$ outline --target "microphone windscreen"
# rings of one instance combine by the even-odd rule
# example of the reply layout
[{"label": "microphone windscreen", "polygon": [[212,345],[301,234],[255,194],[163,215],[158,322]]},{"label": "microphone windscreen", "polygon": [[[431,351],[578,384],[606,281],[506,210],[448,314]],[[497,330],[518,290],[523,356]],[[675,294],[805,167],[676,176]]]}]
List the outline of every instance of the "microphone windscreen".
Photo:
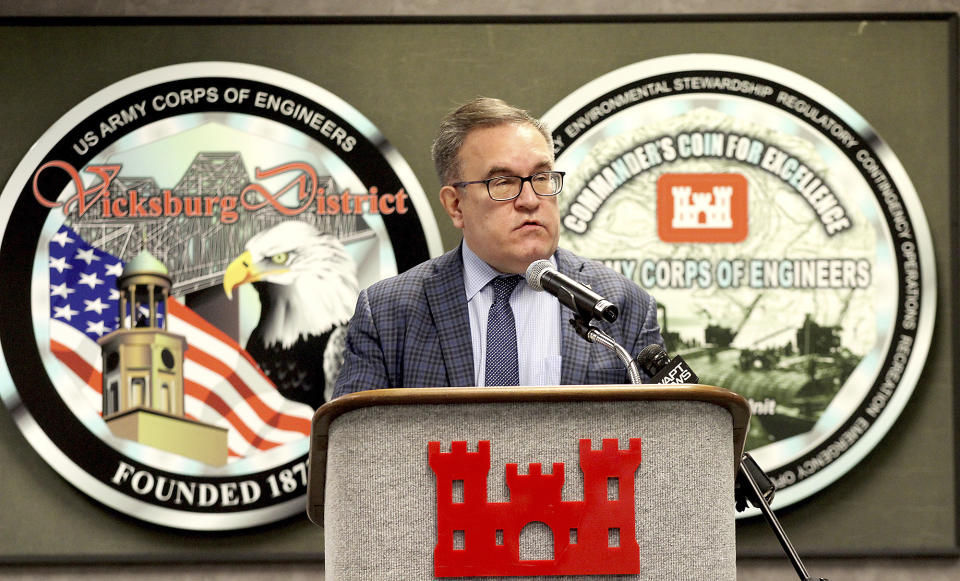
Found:
[{"label": "microphone windscreen", "polygon": [[528,267],[525,274],[525,277],[530,287],[537,291],[544,291],[541,281],[541,278],[546,271],[554,268],[551,262],[545,259],[541,259],[533,262]]},{"label": "microphone windscreen", "polygon": [[644,371],[650,375],[655,375],[665,366],[668,361],[668,356],[661,346],[657,344],[652,344],[647,346],[637,355],[636,360],[638,364]]}]

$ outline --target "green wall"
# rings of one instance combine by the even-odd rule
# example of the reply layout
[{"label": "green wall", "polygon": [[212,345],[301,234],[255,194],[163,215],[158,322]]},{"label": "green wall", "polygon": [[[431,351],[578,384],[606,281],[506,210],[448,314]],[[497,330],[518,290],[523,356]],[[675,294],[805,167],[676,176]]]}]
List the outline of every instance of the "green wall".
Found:
[{"label": "green wall", "polygon": [[[955,203],[956,32],[953,20],[806,20],[794,18],[768,21],[519,21],[511,23],[453,22],[256,23],[138,22],[93,26],[86,21],[10,23],[0,26],[0,95],[3,133],[0,142],[0,175],[5,182],[28,149],[52,123],[86,97],[115,81],[155,67],[191,61],[234,61],[265,65],[305,78],[342,98],[370,119],[409,163],[434,205],[446,250],[460,239],[435,200],[438,187],[428,152],[439,118],[449,109],[478,94],[498,96],[540,115],[566,95],[605,72],[642,60],[676,53],[725,53],[760,59],[792,70],[831,90],[863,116],[895,152],[915,184],[933,234],[938,270],[938,320],[926,369],[910,402],[884,440],[853,471],[816,496],[779,512],[782,522],[801,555],[940,554],[956,552],[956,381],[952,282],[957,270],[956,247],[950,236],[958,221]],[[0,562],[66,560],[71,561],[313,559],[322,551],[322,530],[301,518],[258,530],[218,535],[172,531],[146,525],[101,507],[65,482],[35,454],[5,411],[0,424]],[[738,547],[742,555],[780,555],[780,548],[762,520],[739,522]]]}]

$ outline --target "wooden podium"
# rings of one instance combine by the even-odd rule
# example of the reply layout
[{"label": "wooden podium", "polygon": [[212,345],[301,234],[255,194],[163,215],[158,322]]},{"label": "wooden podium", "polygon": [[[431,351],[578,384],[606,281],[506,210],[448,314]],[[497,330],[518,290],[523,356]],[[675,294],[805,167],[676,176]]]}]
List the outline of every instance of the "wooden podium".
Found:
[{"label": "wooden podium", "polygon": [[620,385],[505,388],[430,388],[373,390],[341,397],[322,406],[313,417],[307,511],[311,521],[324,527],[325,575],[332,581],[383,579],[410,581],[440,578],[613,579],[692,580],[736,579],[734,485],[749,420],[749,406],[744,398],[725,389],[700,385],[660,387]]}]

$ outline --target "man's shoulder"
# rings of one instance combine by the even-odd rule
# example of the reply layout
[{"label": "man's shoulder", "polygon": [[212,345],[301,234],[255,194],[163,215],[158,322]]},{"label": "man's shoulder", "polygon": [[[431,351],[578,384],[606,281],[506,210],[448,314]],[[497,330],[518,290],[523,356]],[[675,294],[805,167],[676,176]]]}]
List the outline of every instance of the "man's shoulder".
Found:
[{"label": "man's shoulder", "polygon": [[442,255],[423,262],[398,275],[387,278],[370,285],[365,292],[372,298],[384,298],[411,293],[421,293],[429,280],[439,276],[451,276],[455,274],[454,268],[460,268],[459,263],[460,259],[458,247]]},{"label": "man's shoulder", "polygon": [[561,271],[576,280],[595,286],[599,285],[603,289],[608,292],[616,290],[623,293],[645,295],[645,291],[633,281],[622,274],[610,268],[598,260],[585,258],[580,256],[569,250],[558,248],[557,252],[558,266]]},{"label": "man's shoulder", "polygon": [[558,268],[569,275],[579,274],[585,276],[596,276],[607,277],[618,280],[627,280],[627,279],[601,262],[594,259],[585,258],[569,250],[558,248],[556,253],[558,262]]}]

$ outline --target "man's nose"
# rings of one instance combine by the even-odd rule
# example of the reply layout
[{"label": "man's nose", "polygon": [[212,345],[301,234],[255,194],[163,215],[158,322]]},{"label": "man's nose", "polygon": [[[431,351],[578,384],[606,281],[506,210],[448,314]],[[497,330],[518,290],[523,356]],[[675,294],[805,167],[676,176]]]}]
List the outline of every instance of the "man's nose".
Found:
[{"label": "man's nose", "polygon": [[526,181],[522,185],[520,193],[517,198],[514,199],[516,207],[535,207],[540,203],[540,198],[534,191],[530,181]]}]

